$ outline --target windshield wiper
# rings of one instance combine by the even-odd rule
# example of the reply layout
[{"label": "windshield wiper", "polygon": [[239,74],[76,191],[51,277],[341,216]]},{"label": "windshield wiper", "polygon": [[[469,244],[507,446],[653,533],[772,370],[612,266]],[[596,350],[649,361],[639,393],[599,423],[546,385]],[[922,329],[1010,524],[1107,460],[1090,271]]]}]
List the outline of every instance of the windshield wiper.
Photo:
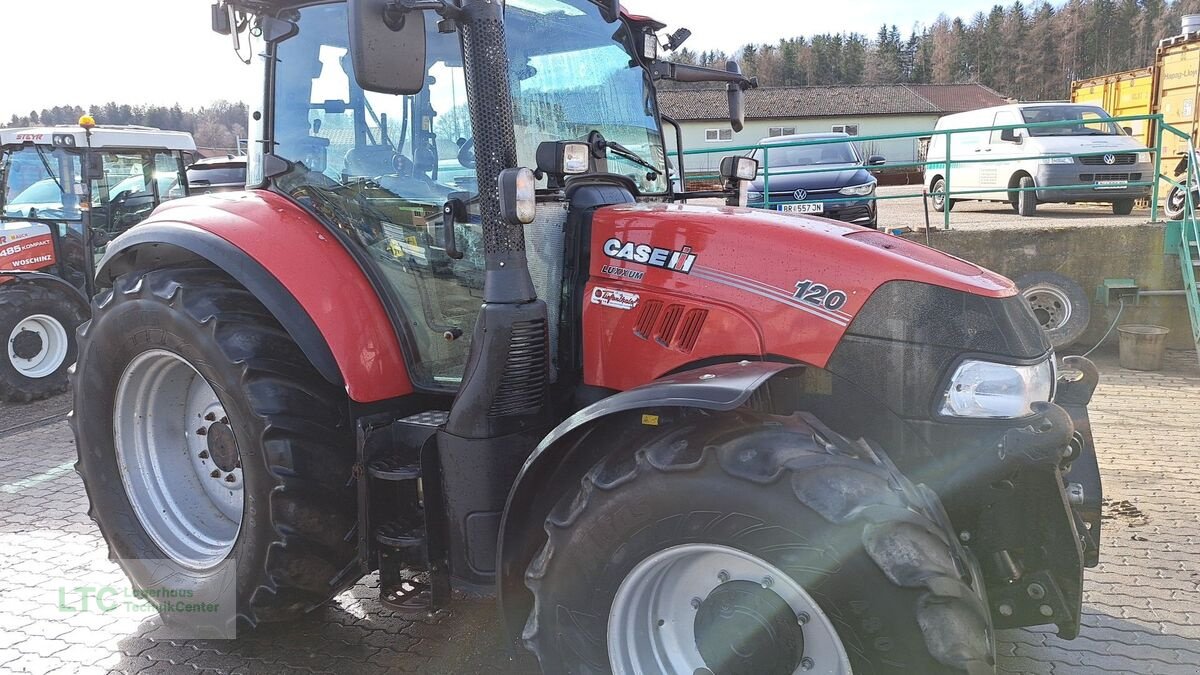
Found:
[{"label": "windshield wiper", "polygon": [[649,180],[656,180],[662,171],[643,159],[635,153],[619,143],[612,141],[604,140],[603,147],[611,151],[616,155],[636,164],[646,169],[653,175]]},{"label": "windshield wiper", "polygon": [[61,193],[66,194],[62,184],[52,170],[40,146],[34,146],[37,153],[48,175],[55,183]]}]

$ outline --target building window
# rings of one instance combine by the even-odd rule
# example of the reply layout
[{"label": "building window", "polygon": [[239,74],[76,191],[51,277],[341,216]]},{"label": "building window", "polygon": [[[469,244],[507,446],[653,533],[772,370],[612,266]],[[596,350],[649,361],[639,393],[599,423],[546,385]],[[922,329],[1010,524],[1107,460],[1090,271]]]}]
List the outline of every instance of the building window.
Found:
[{"label": "building window", "polygon": [[714,142],[731,141],[732,139],[733,133],[731,129],[707,129],[705,132],[705,138],[706,142]]},{"label": "building window", "polygon": [[796,127],[769,127],[769,137],[774,137],[792,135],[796,133]]},{"label": "building window", "polygon": [[850,136],[859,136],[859,125],[855,124],[846,124],[844,125],[832,125],[832,131],[836,133],[845,133]]}]

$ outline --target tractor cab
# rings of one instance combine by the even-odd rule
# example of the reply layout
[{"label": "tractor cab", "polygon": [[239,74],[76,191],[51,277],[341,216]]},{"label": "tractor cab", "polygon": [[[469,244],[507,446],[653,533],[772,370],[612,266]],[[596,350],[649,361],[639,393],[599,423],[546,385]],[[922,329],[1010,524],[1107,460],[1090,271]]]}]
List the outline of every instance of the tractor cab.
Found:
[{"label": "tractor cab", "polygon": [[[40,270],[62,278],[81,291],[90,294],[89,278],[95,262],[102,254],[107,241],[146,218],[160,203],[187,195],[186,181],[181,173],[196,149],[190,134],[129,126],[98,126],[86,115],[80,126],[0,129],[0,234],[18,249],[0,257],[0,271]],[[9,280],[0,275],[0,283]]]}]

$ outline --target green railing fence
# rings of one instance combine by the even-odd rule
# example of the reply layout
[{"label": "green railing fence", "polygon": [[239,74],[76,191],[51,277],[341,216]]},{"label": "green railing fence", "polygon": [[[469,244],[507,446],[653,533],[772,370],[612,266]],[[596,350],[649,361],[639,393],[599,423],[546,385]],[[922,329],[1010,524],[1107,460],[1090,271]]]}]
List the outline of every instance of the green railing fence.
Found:
[{"label": "green railing fence", "polygon": [[[898,199],[931,198],[928,182],[935,170],[944,179],[944,190],[938,193],[944,200],[982,195],[1004,194],[1007,198],[1019,192],[1065,190],[1091,190],[1097,201],[1112,201],[1112,197],[1097,189],[1097,181],[1028,187],[1010,186],[1007,181],[989,188],[955,189],[954,173],[957,166],[961,182],[962,173],[969,165],[1029,161],[1064,163],[1066,158],[1079,169],[1092,169],[1093,176],[1107,169],[1118,173],[1125,167],[1130,178],[1119,183],[1121,187],[1149,187],[1150,222],[1159,222],[1160,190],[1179,186],[1186,194],[1184,217],[1167,225],[1167,252],[1179,255],[1194,338],[1200,351],[1200,290],[1197,285],[1197,274],[1200,263],[1200,224],[1197,220],[1195,196],[1186,186],[1200,184],[1200,169],[1194,161],[1189,161],[1187,175],[1176,181],[1173,172],[1177,157],[1162,157],[1163,134],[1172,134],[1186,140],[1189,157],[1195,157],[1195,146],[1188,133],[1164,122],[1161,114],[1113,117],[1102,120],[1070,120],[850,137],[850,141],[861,148],[884,142],[909,140],[915,142],[940,136],[946,138],[940,156],[901,162],[887,162],[883,165],[863,167],[869,170],[921,167],[926,177],[910,191],[865,196],[842,196],[823,199],[807,199],[803,202],[830,204],[871,200],[877,202]],[[954,136],[966,134],[987,134],[982,147],[990,146],[992,133],[1001,131],[1093,125],[1103,122],[1115,123],[1150,120],[1155,128],[1154,147],[1132,150],[1100,150],[1087,152],[1034,154],[963,158],[951,155]],[[793,147],[846,143],[847,139],[837,137],[743,146],[693,149],[684,151],[680,162],[686,171],[688,157],[755,153],[760,162],[762,201],[753,205],[772,210],[784,203],[796,203],[795,199],[772,199],[771,180],[786,176],[845,170],[827,167],[771,169],[770,153]],[[1139,154],[1132,165],[1085,164],[1076,158],[1099,157],[1109,154],[1127,154],[1131,152]],[[1143,154],[1148,154],[1153,167],[1151,174],[1132,179]],[[688,181],[712,181],[720,178],[715,174],[682,174],[685,189]],[[952,211],[948,203],[941,214],[944,229],[951,228]],[[885,228],[889,225],[886,210],[879,213],[880,224]],[[1164,161],[1168,161],[1172,175],[1164,174]]]}]

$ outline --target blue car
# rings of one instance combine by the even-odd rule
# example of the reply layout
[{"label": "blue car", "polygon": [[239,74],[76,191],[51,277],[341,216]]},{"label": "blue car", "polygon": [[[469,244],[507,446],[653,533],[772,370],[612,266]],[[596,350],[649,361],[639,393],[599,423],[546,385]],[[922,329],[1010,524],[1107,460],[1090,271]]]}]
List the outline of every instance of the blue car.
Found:
[{"label": "blue car", "polygon": [[[785,212],[815,215],[875,228],[877,224],[877,211],[875,195],[877,181],[865,167],[883,165],[884,157],[873,155],[864,159],[850,137],[843,133],[809,133],[767,138],[760,141],[759,146],[782,145],[777,148],[758,149],[752,154],[760,163],[760,176],[749,187],[748,206],[755,208],[768,208]],[[769,175],[770,205],[764,199],[764,171]],[[804,144],[812,140],[847,139],[843,142]]]}]

